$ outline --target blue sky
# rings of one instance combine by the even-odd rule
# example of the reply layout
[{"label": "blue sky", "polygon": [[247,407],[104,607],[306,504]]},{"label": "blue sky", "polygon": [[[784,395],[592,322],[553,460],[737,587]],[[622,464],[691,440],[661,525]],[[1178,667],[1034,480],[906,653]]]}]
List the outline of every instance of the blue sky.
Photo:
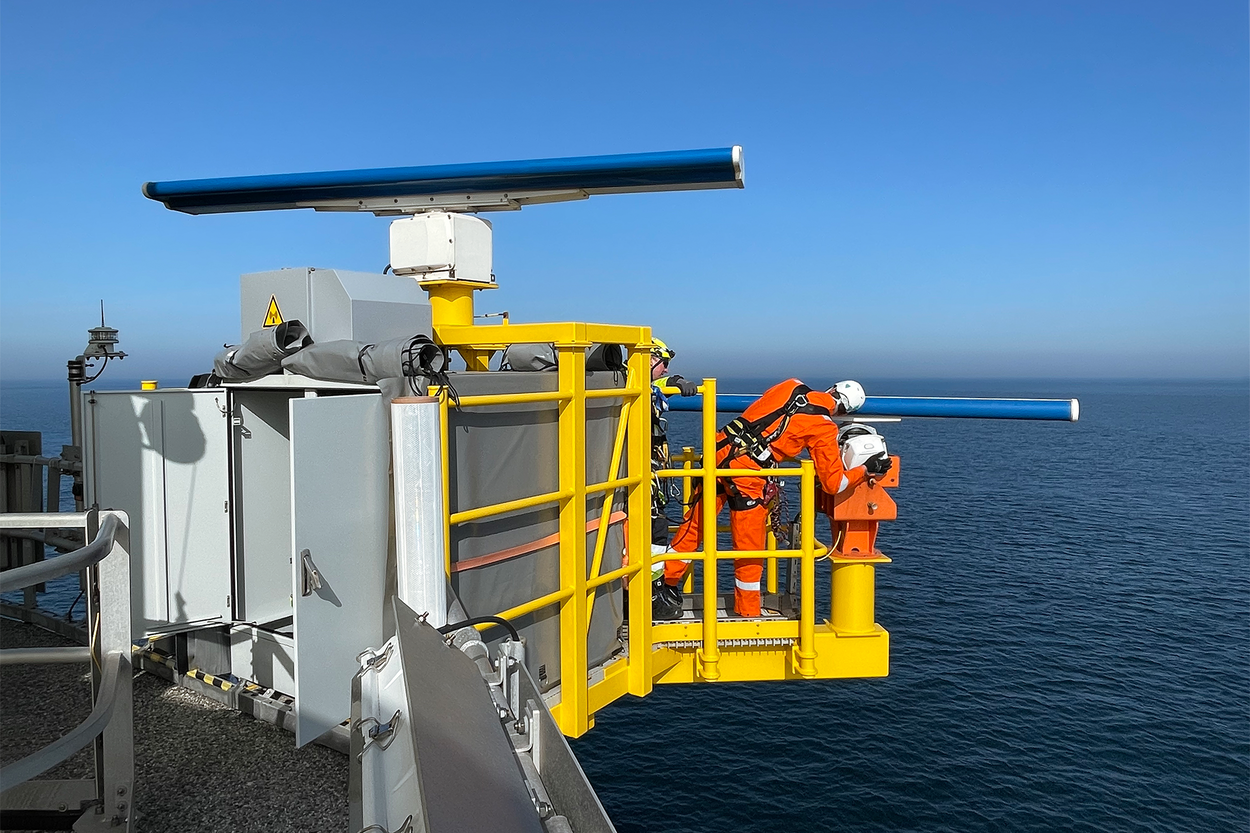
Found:
[{"label": "blue sky", "polygon": [[169,211],[139,194],[143,181],[744,145],[746,190],[614,196],[493,215],[498,290],[479,298],[478,312],[507,308],[515,320],[584,320],[649,324],[680,352],[675,368],[692,375],[915,377],[1246,377],[1250,370],[1250,56],[1246,3],[814,3],[810,4],[40,3],[6,0],[0,4],[0,379],[63,378],[65,361],[81,350],[101,297],[130,357],[116,372],[129,378],[181,379],[207,368],[216,349],[239,336],[238,275],[300,264],[377,271],[387,262],[387,219],[300,211],[193,217]]}]

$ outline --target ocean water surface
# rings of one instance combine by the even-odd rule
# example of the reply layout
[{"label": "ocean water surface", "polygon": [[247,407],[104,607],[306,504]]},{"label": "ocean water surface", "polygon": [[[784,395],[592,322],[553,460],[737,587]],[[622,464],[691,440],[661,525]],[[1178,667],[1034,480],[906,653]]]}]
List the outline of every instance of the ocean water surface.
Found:
[{"label": "ocean water surface", "polygon": [[[1078,396],[1083,403],[1080,423],[914,420],[880,426],[893,453],[902,455],[898,521],[884,525],[878,544],[895,562],[877,569],[877,620],[892,633],[891,673],[886,679],[658,687],[646,700],[626,698],[598,713],[595,728],[572,746],[621,833],[701,831],[1250,831],[1250,387],[1247,383],[1035,382],[928,382],[871,384],[872,393],[1003,396]],[[43,431],[45,455],[68,443],[64,384],[0,386],[0,426]],[[675,445],[696,444],[697,415],[673,414],[670,433]],[[769,381],[722,380],[723,391],[759,392]],[[49,610],[67,606],[73,594],[55,588],[42,600]],[[828,571],[821,571],[818,610],[828,608]]]},{"label": "ocean water surface", "polygon": [[[1250,393],[1246,384],[920,382],[879,384],[874,394],[1080,397],[1083,406],[1079,423],[915,419],[879,428],[900,458],[899,521],[883,525],[878,544],[895,562],[877,569],[877,620],[891,632],[891,673],[886,679],[658,687],[649,698],[622,700],[599,713],[594,730],[572,745],[621,833],[739,830],[942,831],[1250,831]],[[674,414],[669,435],[680,444],[695,444],[698,415]]]}]

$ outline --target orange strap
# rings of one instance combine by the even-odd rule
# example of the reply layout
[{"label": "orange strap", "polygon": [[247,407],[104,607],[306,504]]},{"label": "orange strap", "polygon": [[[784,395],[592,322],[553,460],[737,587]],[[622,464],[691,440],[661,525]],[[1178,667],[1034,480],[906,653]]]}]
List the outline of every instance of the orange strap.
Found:
[{"label": "orange strap", "polygon": [[[489,554],[457,562],[450,566],[453,573],[477,568],[500,562],[535,552],[558,543],[560,536],[558,532],[529,543],[515,546]],[[611,514],[608,520],[609,526],[622,522],[627,519],[627,513],[620,511]],[[587,534],[597,531],[600,525],[600,520],[596,518],[587,522],[586,529]]]}]

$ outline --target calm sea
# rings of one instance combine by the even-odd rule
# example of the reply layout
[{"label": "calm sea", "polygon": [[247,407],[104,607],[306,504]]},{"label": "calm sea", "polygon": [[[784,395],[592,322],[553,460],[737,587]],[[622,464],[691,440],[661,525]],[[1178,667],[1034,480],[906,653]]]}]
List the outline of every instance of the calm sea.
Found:
[{"label": "calm sea", "polygon": [[[1250,387],[1246,383],[1034,382],[928,382],[872,384],[874,394],[1077,396],[1083,403],[1080,423],[911,420],[881,427],[893,452],[902,455],[898,521],[884,527],[878,544],[895,562],[877,569],[877,620],[892,633],[891,675],[877,680],[660,687],[646,700],[622,700],[599,713],[595,730],[572,745],[621,833],[697,831],[1241,831],[1250,830]],[[5,428],[43,430],[45,454],[67,442],[64,385],[0,387],[0,423]],[[695,416],[674,413],[670,433],[677,445],[695,444]],[[756,392],[766,384],[739,380],[721,389]]]}]

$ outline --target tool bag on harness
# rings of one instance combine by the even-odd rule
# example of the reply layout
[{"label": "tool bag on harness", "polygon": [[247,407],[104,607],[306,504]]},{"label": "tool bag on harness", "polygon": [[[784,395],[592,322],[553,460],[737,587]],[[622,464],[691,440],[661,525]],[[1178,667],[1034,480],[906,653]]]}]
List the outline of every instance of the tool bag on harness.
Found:
[{"label": "tool bag on harness", "polygon": [[783,435],[792,417],[800,413],[833,417],[827,408],[810,402],[807,396],[812,390],[806,385],[797,385],[791,393],[785,404],[780,408],[755,420],[747,420],[742,415],[728,423],[722,430],[723,437],[717,444],[718,451],[727,447],[731,448],[728,459],[738,456],[745,456],[761,464],[773,462],[771,444]]}]

